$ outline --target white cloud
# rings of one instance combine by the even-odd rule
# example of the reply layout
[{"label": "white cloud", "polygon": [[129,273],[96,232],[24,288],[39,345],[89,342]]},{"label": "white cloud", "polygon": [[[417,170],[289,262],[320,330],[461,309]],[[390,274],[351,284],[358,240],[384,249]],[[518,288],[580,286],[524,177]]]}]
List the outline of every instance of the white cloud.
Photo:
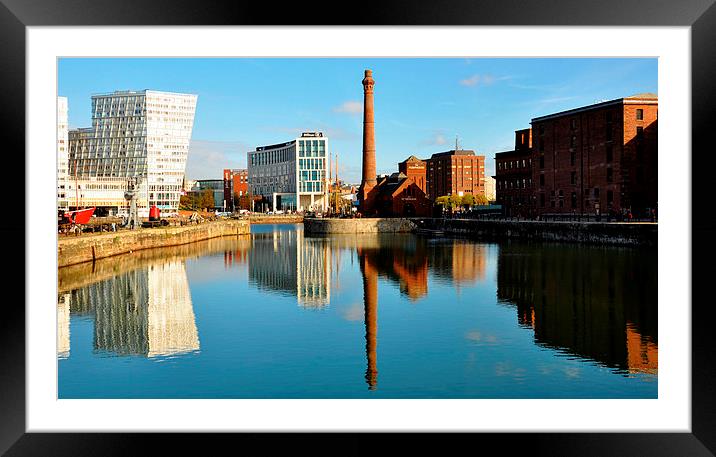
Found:
[{"label": "white cloud", "polygon": [[447,139],[443,131],[435,131],[432,136],[425,140],[421,142],[421,145],[432,146],[439,146],[447,144]]},{"label": "white cloud", "polygon": [[246,154],[251,148],[245,143],[238,141],[221,141],[199,140],[192,140],[190,144],[186,168],[186,174],[189,179],[222,179],[222,174],[224,168],[246,168]]},{"label": "white cloud", "polygon": [[332,110],[337,113],[343,113],[353,115],[357,115],[363,113],[363,104],[358,101],[347,101],[336,107]]},{"label": "white cloud", "polygon": [[474,86],[478,84],[481,78],[480,74],[476,74],[468,78],[464,79],[460,81],[460,84],[466,86]]},{"label": "white cloud", "polygon": [[475,86],[479,84],[485,86],[490,85],[497,81],[509,80],[512,77],[508,76],[495,77],[494,75],[488,74],[481,75],[479,74],[475,74],[467,78],[460,80],[460,84],[464,86]]}]

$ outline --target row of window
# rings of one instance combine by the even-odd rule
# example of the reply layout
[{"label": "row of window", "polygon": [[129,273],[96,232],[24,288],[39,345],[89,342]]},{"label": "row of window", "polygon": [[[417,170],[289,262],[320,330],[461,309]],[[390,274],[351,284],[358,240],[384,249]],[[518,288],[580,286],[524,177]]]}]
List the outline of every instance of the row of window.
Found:
[{"label": "row of window", "polygon": [[504,162],[500,161],[497,164],[498,170],[516,169],[523,168],[531,167],[531,159],[517,159],[519,160],[508,161]]}]

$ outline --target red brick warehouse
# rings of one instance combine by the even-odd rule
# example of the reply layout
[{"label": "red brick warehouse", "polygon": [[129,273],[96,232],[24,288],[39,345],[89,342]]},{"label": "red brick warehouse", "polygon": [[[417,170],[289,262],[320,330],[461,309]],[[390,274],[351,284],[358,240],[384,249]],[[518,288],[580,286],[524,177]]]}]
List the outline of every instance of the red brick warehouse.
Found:
[{"label": "red brick warehouse", "polygon": [[497,204],[503,205],[506,216],[534,217],[534,191],[532,183],[532,143],[531,128],[515,131],[515,150],[495,153],[496,173],[494,177],[496,182]]},{"label": "red brick warehouse", "polygon": [[630,210],[636,216],[647,216],[657,205],[657,145],[658,99],[655,94],[646,93],[604,102],[532,119],[533,145],[532,176],[535,195],[535,209],[538,214],[563,213],[616,215]]},{"label": "red brick warehouse", "polygon": [[430,158],[425,160],[427,164],[427,194],[429,199],[434,201],[439,197],[449,195],[460,195],[469,194],[476,195],[485,193],[484,180],[484,166],[485,156],[477,155],[471,150],[452,150],[445,152],[433,154]]}]

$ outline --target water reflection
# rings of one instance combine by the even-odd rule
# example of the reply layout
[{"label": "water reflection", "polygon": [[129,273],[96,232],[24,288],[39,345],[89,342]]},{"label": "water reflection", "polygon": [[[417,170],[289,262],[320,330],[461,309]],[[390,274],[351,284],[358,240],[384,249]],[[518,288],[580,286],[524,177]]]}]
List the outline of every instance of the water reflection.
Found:
[{"label": "water reflection", "polygon": [[107,351],[119,355],[140,355],[148,357],[166,356],[199,350],[199,341],[184,263],[172,261],[139,268],[73,291],[69,295],[69,309],[72,314],[92,317],[94,321],[94,333],[93,346],[96,351]]},{"label": "water reflection", "polygon": [[566,245],[556,245],[547,247],[507,244],[501,246],[498,263],[497,295],[500,302],[516,306],[518,323],[533,328],[535,341],[540,345],[561,350],[580,357],[591,359],[624,372],[657,373],[657,300],[656,253],[652,250],[606,248]]},{"label": "water reflection", "polygon": [[63,359],[70,356],[70,316],[88,317],[94,320],[93,348],[97,351],[119,355],[137,355],[151,358],[199,351],[200,345],[185,263],[187,259],[223,252],[225,264],[240,263],[246,259],[246,252],[250,246],[248,237],[226,237],[168,248],[145,250],[98,261],[58,269],[58,339],[57,346],[58,358]]},{"label": "water reflection", "polygon": [[[214,338],[214,354],[204,346],[198,358],[222,373],[231,373],[243,389],[253,378],[271,380],[288,390],[305,385],[310,393],[317,378],[331,379],[332,370],[350,369],[349,378],[376,396],[396,388],[395,369],[411,371],[402,381],[419,390],[424,376],[442,387],[441,369],[457,375],[455,390],[434,391],[427,380],[425,397],[481,396],[493,386],[516,381],[510,388],[522,393],[520,383],[532,384],[539,398],[534,376],[554,382],[557,371],[572,380],[582,375],[584,366],[610,367],[609,376],[628,379],[658,375],[656,251],[648,250],[589,247],[571,245],[481,244],[466,240],[434,240],[407,234],[340,235],[329,237],[307,236],[298,226],[261,227],[249,236],[221,238],[174,248],[145,251],[59,270],[57,358],[69,359],[71,318],[84,317],[93,321],[93,348],[95,353],[154,358],[200,351],[199,332],[205,345]],[[212,307],[197,307],[198,323],[191,294],[198,290],[203,300],[210,296]],[[382,344],[380,385],[378,361],[378,309],[381,303]],[[540,363],[523,361],[533,356],[533,347],[540,351]],[[430,358],[435,373],[425,372],[425,358]],[[347,342],[333,360],[331,348]],[[281,340],[293,341],[294,347],[281,347]],[[407,309],[394,306],[397,301],[412,305]],[[186,259],[198,259],[189,269]],[[241,392],[230,391],[232,397],[242,397]],[[202,375],[213,380],[215,372]],[[309,376],[315,370],[325,376]],[[352,322],[363,320],[362,328]]]},{"label": "water reflection", "polygon": [[330,304],[331,258],[331,248],[324,238],[305,238],[302,230],[276,230],[267,233],[263,232],[251,234],[251,248],[248,255],[249,271],[249,283],[264,291],[278,293],[284,295],[296,296],[298,304],[307,308],[321,308]]}]

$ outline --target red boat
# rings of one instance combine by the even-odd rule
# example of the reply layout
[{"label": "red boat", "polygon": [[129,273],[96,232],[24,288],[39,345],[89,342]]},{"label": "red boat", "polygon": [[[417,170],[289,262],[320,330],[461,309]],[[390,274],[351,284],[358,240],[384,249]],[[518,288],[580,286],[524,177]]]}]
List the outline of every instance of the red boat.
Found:
[{"label": "red boat", "polygon": [[95,210],[95,206],[90,208],[82,209],[78,210],[65,212],[63,215],[63,223],[70,223],[78,225],[82,225],[88,223]]}]

